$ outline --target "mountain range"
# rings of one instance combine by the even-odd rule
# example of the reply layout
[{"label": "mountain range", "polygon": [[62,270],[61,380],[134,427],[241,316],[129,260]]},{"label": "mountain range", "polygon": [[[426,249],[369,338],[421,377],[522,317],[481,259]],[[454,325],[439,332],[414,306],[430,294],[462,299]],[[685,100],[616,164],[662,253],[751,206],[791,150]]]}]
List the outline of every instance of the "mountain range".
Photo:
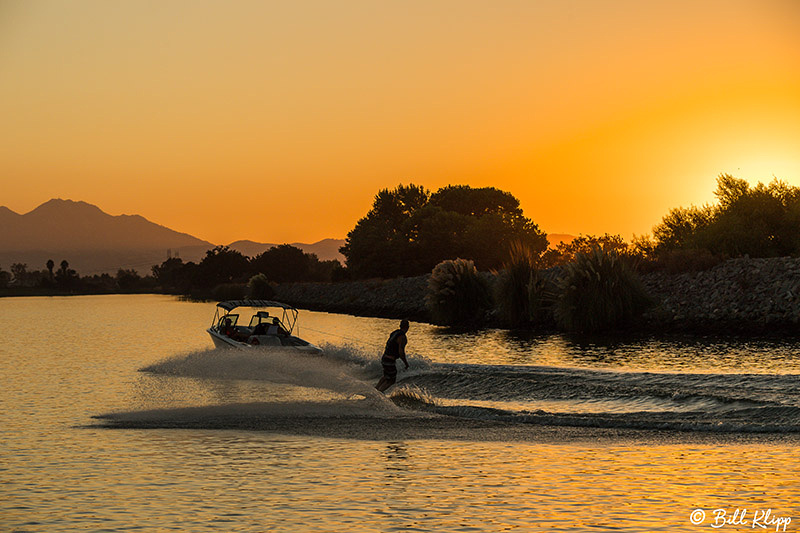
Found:
[{"label": "mountain range", "polygon": [[[0,266],[7,271],[12,263],[26,263],[29,270],[43,270],[48,259],[52,259],[58,264],[65,258],[80,275],[96,274],[105,272],[114,273],[121,268],[131,268],[147,275],[152,265],[159,264],[170,256],[177,256],[186,261],[199,261],[215,244],[152,222],[139,215],[109,215],[96,206],[80,201],[53,199],[27,213],[19,214],[6,207],[0,206]],[[345,241],[333,239],[325,239],[315,244],[291,243],[307,253],[315,253],[322,260],[335,259],[344,260],[337,250]],[[236,241],[228,246],[251,257],[269,249],[273,244],[248,241]]]},{"label": "mountain range", "polygon": [[[121,268],[137,270],[141,274],[148,274],[153,265],[159,264],[169,257],[179,257],[186,261],[200,261],[215,244],[152,222],[139,215],[109,215],[96,206],[82,201],[51,199],[26,214],[19,214],[4,206],[0,206],[0,267],[8,271],[12,263],[26,263],[29,270],[42,270],[50,258],[58,265],[65,258],[80,275],[89,275],[107,272],[112,274]],[[344,258],[338,250],[346,241],[339,239],[324,239],[313,244],[289,243],[307,253],[315,253],[320,260],[338,260],[344,264]],[[238,239],[227,246],[252,258],[277,244]],[[552,234],[547,236],[551,246],[563,241],[569,242],[575,237],[565,234]]]}]

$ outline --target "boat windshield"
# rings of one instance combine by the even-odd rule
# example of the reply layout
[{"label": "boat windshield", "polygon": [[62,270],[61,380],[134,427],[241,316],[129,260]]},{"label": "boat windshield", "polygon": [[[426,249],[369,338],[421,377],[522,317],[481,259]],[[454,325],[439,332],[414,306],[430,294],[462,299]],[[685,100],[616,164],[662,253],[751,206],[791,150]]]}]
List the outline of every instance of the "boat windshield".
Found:
[{"label": "boat windshield", "polygon": [[269,312],[263,311],[259,311],[253,315],[248,326],[252,329],[259,325],[263,323],[269,325],[278,325],[283,326],[280,320],[275,316],[270,316]]},{"label": "boat windshield", "polygon": [[294,308],[276,302],[266,301],[232,301],[228,302],[223,302],[217,305],[214,321],[211,323],[221,327],[224,325],[224,319],[231,318],[233,327],[238,320],[239,314],[232,313],[233,309],[241,307],[260,308],[256,310],[251,319],[248,327],[252,330],[261,324],[274,325],[287,334],[291,334],[297,321],[298,315],[298,311]]},{"label": "boat windshield", "polygon": [[239,314],[227,314],[220,317],[217,324],[218,328],[221,328],[226,325],[226,321],[230,319],[230,326],[235,327],[237,324],[239,318]]}]

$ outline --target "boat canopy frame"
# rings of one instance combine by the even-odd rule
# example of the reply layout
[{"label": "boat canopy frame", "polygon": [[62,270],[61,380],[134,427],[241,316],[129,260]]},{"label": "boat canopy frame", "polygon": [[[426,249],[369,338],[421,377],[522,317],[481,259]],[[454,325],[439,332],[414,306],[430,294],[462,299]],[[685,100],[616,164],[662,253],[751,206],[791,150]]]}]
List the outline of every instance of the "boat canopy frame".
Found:
[{"label": "boat canopy frame", "polygon": [[283,315],[280,321],[291,335],[297,321],[298,315],[298,310],[294,307],[280,302],[268,300],[230,300],[221,302],[216,305],[216,310],[212,324],[213,327],[219,324],[220,320],[229,314],[235,309],[240,307],[259,308],[277,308],[281,309]]}]

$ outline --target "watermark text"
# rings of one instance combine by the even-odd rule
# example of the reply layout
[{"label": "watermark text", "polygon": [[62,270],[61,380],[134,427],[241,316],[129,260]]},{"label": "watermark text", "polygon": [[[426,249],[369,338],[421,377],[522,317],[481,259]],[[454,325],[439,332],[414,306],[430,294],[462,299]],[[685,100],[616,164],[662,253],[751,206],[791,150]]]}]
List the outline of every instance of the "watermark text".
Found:
[{"label": "watermark text", "polygon": [[715,529],[733,526],[740,526],[751,529],[770,529],[774,527],[776,532],[785,532],[788,525],[792,522],[792,518],[788,516],[781,516],[773,513],[772,509],[759,509],[749,510],[745,508],[731,510],[721,508],[706,512],[702,509],[695,509],[690,515],[691,524],[698,525],[706,524]]}]

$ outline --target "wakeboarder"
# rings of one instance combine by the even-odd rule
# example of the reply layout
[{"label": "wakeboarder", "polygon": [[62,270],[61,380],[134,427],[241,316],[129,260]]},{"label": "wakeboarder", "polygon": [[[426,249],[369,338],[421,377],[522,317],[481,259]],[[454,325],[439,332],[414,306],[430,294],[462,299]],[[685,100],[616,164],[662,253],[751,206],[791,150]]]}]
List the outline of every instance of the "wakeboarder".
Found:
[{"label": "wakeboarder", "polygon": [[376,385],[377,390],[383,392],[396,382],[397,371],[396,362],[398,358],[402,360],[407,370],[409,367],[405,352],[405,347],[407,343],[407,338],[406,333],[409,328],[409,320],[403,319],[400,323],[400,327],[391,333],[386,343],[384,352],[381,359],[383,370],[383,376]]}]

